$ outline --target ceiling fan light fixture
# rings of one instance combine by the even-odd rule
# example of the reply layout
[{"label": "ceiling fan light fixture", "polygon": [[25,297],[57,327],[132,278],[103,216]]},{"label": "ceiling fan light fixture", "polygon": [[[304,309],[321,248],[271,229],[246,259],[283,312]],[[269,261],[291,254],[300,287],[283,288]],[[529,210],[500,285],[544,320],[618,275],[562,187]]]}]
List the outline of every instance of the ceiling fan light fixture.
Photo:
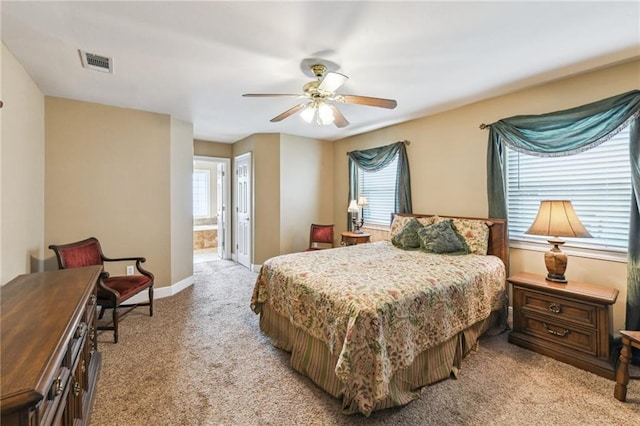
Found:
[{"label": "ceiling fan light fixture", "polygon": [[307,107],[299,114],[308,124],[314,123],[318,125],[329,125],[334,123],[335,118],[332,109],[324,102],[316,102],[312,103],[309,103]]},{"label": "ceiling fan light fixture", "polygon": [[323,102],[318,105],[317,112],[318,117],[317,123],[319,124],[326,125],[333,124],[335,118],[332,110],[327,104]]},{"label": "ceiling fan light fixture", "polygon": [[313,121],[316,110],[315,106],[311,103],[300,113],[300,115],[306,123],[310,123]]}]

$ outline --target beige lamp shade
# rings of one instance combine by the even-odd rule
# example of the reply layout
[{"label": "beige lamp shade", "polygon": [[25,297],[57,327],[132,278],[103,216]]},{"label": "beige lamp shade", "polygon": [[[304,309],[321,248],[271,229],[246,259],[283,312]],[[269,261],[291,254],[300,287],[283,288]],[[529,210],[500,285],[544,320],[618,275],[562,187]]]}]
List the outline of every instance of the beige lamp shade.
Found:
[{"label": "beige lamp shade", "polygon": [[527,234],[553,236],[548,241],[552,246],[551,250],[545,253],[544,259],[548,274],[545,278],[546,280],[559,283],[568,283],[564,274],[567,268],[568,258],[566,254],[560,250],[559,246],[565,242],[557,237],[592,237],[581,222],[573,208],[571,201],[565,200],[543,200],[540,204],[539,210],[535,220],[531,226],[525,233]]},{"label": "beige lamp shade", "polygon": [[586,229],[578,217],[572,205],[571,201],[565,200],[543,200],[540,204],[539,210],[533,223],[525,233],[527,234],[540,235],[559,237],[570,237],[587,238],[592,236]]},{"label": "beige lamp shade", "polygon": [[360,206],[364,207],[368,205],[368,202],[366,197],[359,197],[357,205]]},{"label": "beige lamp shade", "polygon": [[359,208],[357,203],[355,199],[352,199],[348,207],[348,213],[357,213],[359,212]]}]

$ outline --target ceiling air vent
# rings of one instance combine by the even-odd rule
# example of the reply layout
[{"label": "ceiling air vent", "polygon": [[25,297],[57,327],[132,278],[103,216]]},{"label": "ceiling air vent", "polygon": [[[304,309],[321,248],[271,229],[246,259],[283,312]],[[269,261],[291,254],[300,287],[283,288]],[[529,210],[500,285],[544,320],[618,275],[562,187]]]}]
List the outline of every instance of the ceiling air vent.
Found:
[{"label": "ceiling air vent", "polygon": [[83,67],[91,70],[109,73],[113,73],[113,62],[112,58],[87,52],[79,49],[82,65]]}]

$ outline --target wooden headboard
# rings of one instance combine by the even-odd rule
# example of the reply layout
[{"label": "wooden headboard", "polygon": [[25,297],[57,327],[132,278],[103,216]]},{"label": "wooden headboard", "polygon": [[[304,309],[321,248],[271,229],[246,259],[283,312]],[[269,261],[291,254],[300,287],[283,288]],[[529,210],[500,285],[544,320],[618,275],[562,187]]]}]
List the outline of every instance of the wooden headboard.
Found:
[{"label": "wooden headboard", "polygon": [[[480,220],[484,220],[489,228],[488,254],[500,257],[508,271],[508,252],[507,223],[506,219],[487,218],[467,217],[439,215],[439,217],[448,218],[452,218]],[[410,217],[432,217],[432,214],[394,213],[392,215],[392,221],[394,215]]]}]

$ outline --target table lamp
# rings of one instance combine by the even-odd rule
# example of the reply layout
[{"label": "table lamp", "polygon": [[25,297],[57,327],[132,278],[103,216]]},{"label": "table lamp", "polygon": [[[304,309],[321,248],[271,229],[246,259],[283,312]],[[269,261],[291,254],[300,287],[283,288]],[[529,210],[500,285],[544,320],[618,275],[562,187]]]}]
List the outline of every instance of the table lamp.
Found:
[{"label": "table lamp", "polygon": [[525,234],[552,236],[547,242],[553,246],[550,251],[546,252],[544,257],[546,266],[548,273],[546,280],[560,283],[566,283],[565,273],[568,259],[566,254],[560,250],[559,246],[565,243],[559,237],[576,237],[583,238],[592,237],[581,222],[576,213],[570,200],[542,200],[540,204],[539,210],[533,223]]}]

